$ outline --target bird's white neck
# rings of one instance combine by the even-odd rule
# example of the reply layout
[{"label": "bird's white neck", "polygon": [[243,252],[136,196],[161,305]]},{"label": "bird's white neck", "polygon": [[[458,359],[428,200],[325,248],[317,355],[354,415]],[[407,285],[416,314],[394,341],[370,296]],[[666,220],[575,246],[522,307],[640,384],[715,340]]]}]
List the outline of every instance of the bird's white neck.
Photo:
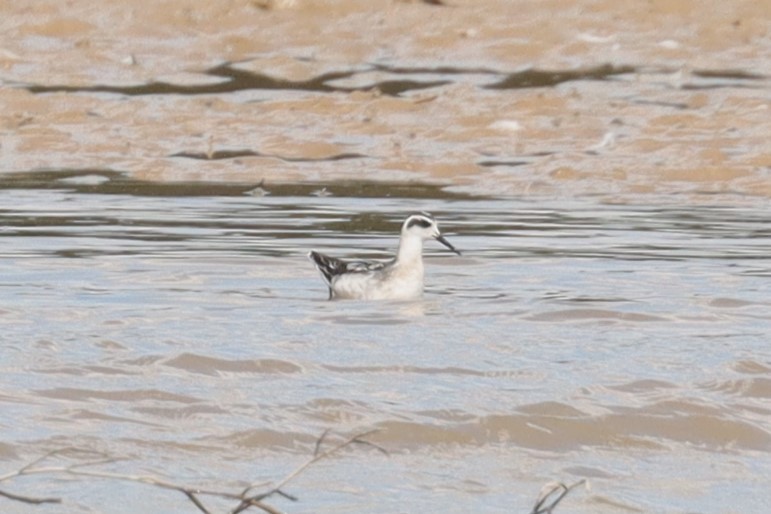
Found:
[{"label": "bird's white neck", "polygon": [[403,263],[408,263],[422,260],[423,241],[421,237],[413,235],[402,236],[399,246],[397,257],[398,262]]}]

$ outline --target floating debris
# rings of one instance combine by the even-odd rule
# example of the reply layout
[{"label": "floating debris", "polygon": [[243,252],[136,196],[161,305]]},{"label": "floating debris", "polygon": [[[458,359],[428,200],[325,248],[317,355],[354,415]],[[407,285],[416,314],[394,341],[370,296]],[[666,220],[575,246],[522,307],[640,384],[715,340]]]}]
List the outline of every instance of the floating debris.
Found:
[{"label": "floating debris", "polygon": [[315,190],[310,193],[311,196],[324,197],[332,196],[332,193],[328,191],[326,187],[322,187],[321,189]]},{"label": "floating debris", "polygon": [[597,153],[601,150],[606,148],[610,148],[614,146],[616,141],[616,137],[615,133],[611,132],[606,132],[603,137],[603,139],[598,143],[586,149],[587,153]]},{"label": "floating debris", "polygon": [[269,191],[263,187],[265,182],[263,178],[255,188],[249,190],[244,192],[243,194],[257,197],[261,197],[265,196],[270,195]]},{"label": "floating debris", "polygon": [[510,132],[516,132],[522,130],[522,125],[518,122],[514,120],[499,120],[490,124],[489,128],[497,130],[505,131]]},{"label": "floating debris", "polygon": [[57,178],[57,182],[69,184],[74,185],[79,185],[94,186],[103,184],[110,181],[111,179],[102,175],[92,174],[88,174],[86,175],[82,175],[58,179]]}]

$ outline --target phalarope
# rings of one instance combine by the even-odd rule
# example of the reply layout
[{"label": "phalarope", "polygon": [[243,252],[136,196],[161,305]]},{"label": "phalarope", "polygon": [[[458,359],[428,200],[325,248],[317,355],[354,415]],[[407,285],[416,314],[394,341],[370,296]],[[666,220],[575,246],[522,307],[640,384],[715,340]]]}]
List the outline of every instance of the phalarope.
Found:
[{"label": "phalarope", "polygon": [[422,295],[424,272],[422,258],[423,241],[430,238],[435,239],[460,256],[460,252],[441,235],[436,221],[429,213],[411,214],[402,225],[398,251],[396,257],[387,262],[373,261],[346,261],[325,255],[315,251],[310,251],[309,256],[321,273],[329,288],[329,298],[352,299],[394,299],[403,300],[416,298]]}]

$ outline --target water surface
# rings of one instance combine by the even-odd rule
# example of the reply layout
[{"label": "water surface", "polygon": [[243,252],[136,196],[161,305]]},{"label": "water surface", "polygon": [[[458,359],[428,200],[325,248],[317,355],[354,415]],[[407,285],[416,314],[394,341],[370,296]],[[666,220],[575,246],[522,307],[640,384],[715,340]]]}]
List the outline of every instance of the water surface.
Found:
[{"label": "water surface", "polygon": [[[50,450],[65,447],[94,449],[127,459],[109,468],[124,473],[148,472],[187,483],[237,490],[247,481],[278,479],[306,458],[324,429],[346,434],[378,427],[371,440],[391,452],[387,458],[374,449],[356,448],[307,472],[287,489],[301,501],[276,500],[287,512],[525,512],[545,482],[589,478],[593,490],[573,492],[564,512],[761,512],[768,501],[771,378],[770,325],[771,217],[763,205],[621,205],[586,199],[564,201],[466,196],[431,186],[359,183],[262,185],[269,195],[246,194],[255,184],[151,184],[95,169],[89,173],[47,172],[5,177],[0,194],[0,300],[2,469],[11,470]],[[329,302],[323,282],[304,254],[313,248],[338,256],[385,258],[394,250],[400,221],[415,209],[432,211],[462,258],[427,242],[426,296],[417,302]],[[104,480],[75,487],[72,482],[40,477],[11,482],[14,492],[65,497],[72,509],[122,512],[189,512],[194,509],[181,494]],[[40,509],[10,503],[19,513]]]}]

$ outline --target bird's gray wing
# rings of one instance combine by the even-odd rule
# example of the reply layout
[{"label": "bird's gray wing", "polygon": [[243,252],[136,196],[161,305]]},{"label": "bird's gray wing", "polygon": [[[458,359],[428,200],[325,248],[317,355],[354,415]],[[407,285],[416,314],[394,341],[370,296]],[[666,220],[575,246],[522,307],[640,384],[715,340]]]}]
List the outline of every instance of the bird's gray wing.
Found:
[{"label": "bird's gray wing", "polygon": [[345,271],[352,273],[363,273],[377,271],[382,269],[389,263],[378,261],[345,261]]},{"label": "bird's gray wing", "polygon": [[330,286],[334,277],[347,273],[367,273],[376,271],[384,268],[389,262],[369,261],[348,261],[328,256],[319,252],[311,251],[309,256],[314,262],[322,274],[325,280]]}]

